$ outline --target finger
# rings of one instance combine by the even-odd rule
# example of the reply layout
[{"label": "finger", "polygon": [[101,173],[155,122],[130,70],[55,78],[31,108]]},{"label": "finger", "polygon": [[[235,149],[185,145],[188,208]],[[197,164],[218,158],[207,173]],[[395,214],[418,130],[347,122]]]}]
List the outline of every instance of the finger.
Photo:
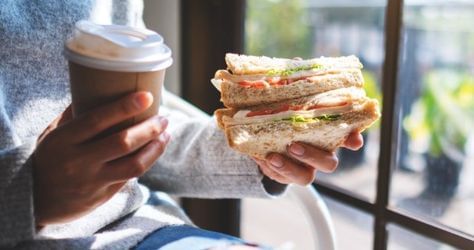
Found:
[{"label": "finger", "polygon": [[284,184],[290,184],[291,182],[290,180],[276,172],[277,171],[272,170],[272,168],[268,166],[267,162],[263,160],[261,160],[254,158],[254,159],[257,163],[258,164],[260,169],[264,175],[277,182]]},{"label": "finger", "polygon": [[88,159],[89,161],[94,163],[99,162],[104,163],[127,155],[137,150],[152,140],[157,139],[166,128],[168,124],[168,120],[166,118],[158,116],[154,116],[134,126],[102,139],[81,145],[80,147],[84,150],[84,154]]},{"label": "finger", "polygon": [[72,118],[72,114],[71,107],[70,105],[65,109],[66,110],[62,113],[51,122],[48,126],[38,137],[37,142],[40,143],[44,138],[48,134],[59,126],[68,121]]},{"label": "finger", "polygon": [[78,117],[78,118],[63,126],[61,133],[73,143],[80,143],[92,138],[106,129],[118,123],[134,116],[146,110],[153,102],[153,97],[150,92],[141,92],[131,93],[125,97],[111,103],[99,107]]},{"label": "finger", "polygon": [[353,150],[357,150],[361,148],[363,146],[364,142],[361,133],[357,132],[351,132],[345,141],[343,147]]},{"label": "finger", "polygon": [[334,152],[328,152],[306,144],[302,143],[292,143],[287,149],[288,153],[297,160],[302,162],[318,170],[328,173],[333,172],[337,167],[338,163],[338,159]]},{"label": "finger", "polygon": [[144,174],[153,164],[157,159],[164,151],[166,145],[169,140],[169,136],[165,131],[159,138],[150,142],[144,147],[135,153],[133,154],[108,163],[101,170],[100,178],[108,182],[122,182],[132,178],[140,176]]},{"label": "finger", "polygon": [[314,179],[316,170],[315,168],[307,167],[301,164],[298,164],[294,161],[282,155],[273,153],[267,156],[267,160],[268,164],[271,168],[273,170],[287,179],[292,183],[303,185],[307,185],[311,183]]},{"label": "finger", "polygon": [[57,124],[58,127],[61,126],[66,123],[72,120],[73,118],[72,108],[70,104],[60,116],[58,121]]}]

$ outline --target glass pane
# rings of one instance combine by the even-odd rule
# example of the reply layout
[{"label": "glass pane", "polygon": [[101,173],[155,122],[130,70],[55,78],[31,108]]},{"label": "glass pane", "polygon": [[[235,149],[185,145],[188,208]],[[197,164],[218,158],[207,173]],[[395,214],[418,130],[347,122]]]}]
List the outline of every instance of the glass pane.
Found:
[{"label": "glass pane", "polygon": [[389,233],[388,242],[388,250],[411,250],[409,249],[418,250],[434,250],[438,249],[447,250],[455,249],[455,248],[432,239],[423,236],[411,231],[405,229],[394,224],[389,224],[387,227]]},{"label": "glass pane", "polygon": [[[386,0],[361,0],[357,1],[341,0],[248,0],[245,27],[245,53],[278,57],[298,57],[307,58],[323,56],[340,56],[353,54],[359,57],[364,66],[365,89],[369,96],[381,99],[381,72],[384,56],[383,42],[384,34],[384,8],[386,4]],[[379,126],[377,125],[364,134],[366,145],[357,152],[346,150],[339,150],[340,164],[338,170],[331,175],[321,174],[318,177],[347,189],[355,191],[371,200],[375,198],[375,185],[376,167],[379,149]]]},{"label": "glass pane", "polygon": [[337,249],[373,249],[373,217],[370,215],[336,201],[325,196],[323,198],[327,205],[335,226],[337,245]]},{"label": "glass pane", "polygon": [[470,234],[474,234],[474,148],[474,27],[474,1],[432,1],[406,0],[404,8],[403,31],[401,42],[399,77],[400,92],[399,99],[401,124],[399,128],[398,168],[395,172],[391,190],[391,203],[410,212],[427,216],[442,223]]}]

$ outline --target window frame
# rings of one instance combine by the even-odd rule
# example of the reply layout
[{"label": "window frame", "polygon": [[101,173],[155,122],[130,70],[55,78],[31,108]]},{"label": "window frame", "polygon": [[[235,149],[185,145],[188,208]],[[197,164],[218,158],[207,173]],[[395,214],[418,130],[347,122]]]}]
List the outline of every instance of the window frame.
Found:
[{"label": "window frame", "polygon": [[414,214],[397,208],[389,204],[392,175],[396,165],[397,146],[399,142],[397,134],[400,124],[397,113],[398,101],[398,76],[399,56],[404,0],[388,0],[385,9],[385,33],[384,37],[385,43],[385,56],[382,75],[383,83],[382,91],[384,104],[382,110],[380,137],[380,152],[377,169],[376,198],[374,203],[359,195],[324,181],[317,180],[313,185],[320,193],[352,207],[366,212],[374,217],[373,233],[374,241],[373,249],[387,249],[388,243],[388,237],[387,224],[393,223],[424,236],[460,249],[468,249],[474,247],[474,237],[466,233],[437,222],[430,218]]},{"label": "window frame", "polygon": [[[392,223],[421,235],[460,249],[470,249],[474,244],[474,236],[449,227],[429,218],[414,214],[389,205],[389,198],[393,169],[395,169],[398,140],[397,134],[400,123],[397,119],[397,102],[399,53],[403,11],[403,0],[388,0],[385,9],[385,26],[384,30],[385,54],[383,69],[383,104],[380,135],[380,152],[377,169],[376,197],[375,202],[371,202],[364,197],[325,181],[318,180],[312,185],[322,194],[348,206],[367,213],[374,217],[373,232],[373,249],[387,249],[388,239],[387,226]],[[198,5],[191,0],[181,0],[181,59],[182,68],[181,73],[183,97],[199,107],[209,113],[221,106],[217,95],[210,95],[203,99],[204,94],[214,90],[210,85],[208,80],[216,68],[222,68],[224,54],[229,51],[242,52],[244,47],[245,0],[201,0]],[[208,209],[191,213],[192,218],[206,218],[202,222],[197,224],[206,228],[218,230],[238,236],[239,204],[237,200],[222,200],[215,204],[209,204],[204,207],[227,208],[227,212],[217,208],[217,211],[224,216],[217,216]],[[197,201],[188,200],[184,205],[188,212],[192,212],[196,206],[203,208],[203,204],[192,205]],[[196,34],[201,34],[205,30],[207,41],[196,39]],[[226,36],[222,36],[222,31],[226,31]],[[221,13],[218,15],[210,15],[213,13]]]}]

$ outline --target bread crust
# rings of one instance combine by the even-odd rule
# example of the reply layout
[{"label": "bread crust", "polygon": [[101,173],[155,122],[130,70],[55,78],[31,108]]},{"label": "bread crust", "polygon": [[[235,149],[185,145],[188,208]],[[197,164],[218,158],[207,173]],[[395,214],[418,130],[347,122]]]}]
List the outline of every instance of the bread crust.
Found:
[{"label": "bread crust", "polygon": [[363,84],[363,78],[360,70],[350,70],[336,73],[310,77],[302,81],[286,85],[262,88],[249,88],[243,87],[238,84],[233,83],[229,81],[223,81],[221,85],[221,100],[226,107],[237,108],[242,108],[273,103],[316,94],[335,89],[350,87],[361,87]]},{"label": "bread crust", "polygon": [[225,58],[228,68],[234,75],[264,74],[271,70],[280,70],[291,69],[316,65],[320,65],[327,70],[336,67],[341,68],[362,68],[362,65],[357,57],[353,56],[341,57],[323,57],[304,60],[300,60],[281,58],[272,58],[263,56],[240,55],[231,53],[227,53]]},{"label": "bread crust", "polygon": [[214,113],[215,116],[217,121],[218,127],[222,129],[225,129],[225,125],[223,121],[223,117],[226,116],[231,117],[239,110],[223,108],[221,109],[217,109]]},{"label": "bread crust", "polygon": [[[274,152],[284,154],[289,156],[286,151],[287,145],[294,141],[298,141],[312,145],[327,151],[334,151],[337,147],[341,146],[351,132],[356,131],[361,132],[374,123],[380,116],[378,109],[378,103],[374,100],[368,100],[357,110],[342,114],[342,116],[336,120],[332,121],[320,121],[299,125],[295,125],[287,121],[278,121],[244,125],[225,126],[225,124],[220,124],[224,129],[227,140],[230,147],[242,153],[247,154],[260,159],[264,159],[268,153]],[[229,109],[224,112],[234,112],[235,110]]]}]

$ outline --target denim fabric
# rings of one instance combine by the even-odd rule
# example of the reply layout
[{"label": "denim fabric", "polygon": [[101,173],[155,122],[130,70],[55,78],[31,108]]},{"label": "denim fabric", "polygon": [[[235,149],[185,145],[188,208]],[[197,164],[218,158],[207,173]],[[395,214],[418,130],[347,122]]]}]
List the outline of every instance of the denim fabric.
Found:
[{"label": "denim fabric", "polygon": [[174,226],[168,226],[158,230],[146,237],[136,248],[136,250],[152,250],[156,249],[165,250],[180,250],[184,249],[195,250],[200,250],[212,248],[212,247],[225,246],[236,244],[246,244],[243,240],[232,236],[210,231],[186,225],[178,225]]}]

